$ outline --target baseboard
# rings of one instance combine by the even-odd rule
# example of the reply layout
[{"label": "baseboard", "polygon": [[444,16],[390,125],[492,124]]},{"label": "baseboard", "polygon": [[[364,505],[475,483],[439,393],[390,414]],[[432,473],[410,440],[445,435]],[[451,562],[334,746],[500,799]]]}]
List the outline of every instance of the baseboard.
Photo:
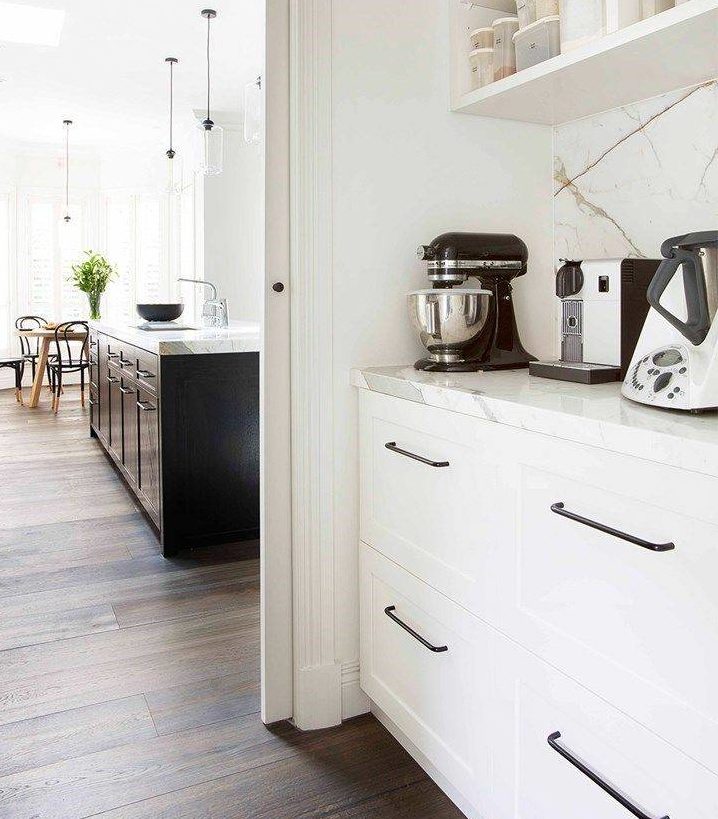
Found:
[{"label": "baseboard", "polygon": [[341,687],[342,721],[370,712],[370,701],[360,686],[360,674],[358,661],[341,664]]},{"label": "baseboard", "polygon": [[431,763],[406,735],[398,727],[374,702],[370,702],[372,713],[377,719],[395,738],[438,786],[465,815],[469,819],[488,819],[490,818],[478,812],[467,800]]},{"label": "baseboard", "polygon": [[300,668],[295,675],[294,716],[295,725],[301,730],[314,730],[339,725],[342,719],[341,684],[341,664],[336,663]]}]

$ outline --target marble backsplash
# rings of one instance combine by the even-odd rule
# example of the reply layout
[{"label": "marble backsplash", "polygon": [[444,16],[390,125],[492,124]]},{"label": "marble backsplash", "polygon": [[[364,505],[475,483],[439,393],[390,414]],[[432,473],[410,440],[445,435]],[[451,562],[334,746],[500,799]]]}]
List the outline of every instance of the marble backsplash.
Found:
[{"label": "marble backsplash", "polygon": [[718,228],[718,80],[697,87],[683,90],[557,127],[554,133],[554,245],[556,258],[659,257],[661,242],[666,238],[693,231]]}]

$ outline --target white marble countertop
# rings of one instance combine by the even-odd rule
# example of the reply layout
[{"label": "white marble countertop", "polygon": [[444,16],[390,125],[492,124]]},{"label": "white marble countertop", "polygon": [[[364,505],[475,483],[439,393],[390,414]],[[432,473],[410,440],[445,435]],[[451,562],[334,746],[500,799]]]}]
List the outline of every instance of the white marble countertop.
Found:
[{"label": "white marble countertop", "polygon": [[718,477],[718,411],[695,415],[640,405],[622,397],[619,383],[588,386],[530,376],[526,370],[456,374],[428,373],[415,370],[412,366],[352,369],[352,383],[357,387],[492,421],[594,446]]},{"label": "white marble countertop", "polygon": [[208,354],[242,352],[256,352],[260,350],[261,336],[259,324],[253,322],[231,321],[227,329],[208,329],[147,331],[139,329],[137,325],[122,326],[100,321],[90,321],[90,327],[94,330],[161,356],[165,355]]}]

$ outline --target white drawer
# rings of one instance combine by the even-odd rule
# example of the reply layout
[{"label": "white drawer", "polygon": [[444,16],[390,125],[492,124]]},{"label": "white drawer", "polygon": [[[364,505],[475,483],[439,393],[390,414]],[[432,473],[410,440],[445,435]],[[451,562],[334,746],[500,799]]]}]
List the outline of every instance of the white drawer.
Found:
[{"label": "white drawer", "polygon": [[502,492],[499,485],[500,451],[491,433],[499,430],[497,425],[397,399],[363,392],[361,396],[361,539],[474,612],[481,612],[485,586],[491,582],[488,568],[494,551],[501,546],[496,537],[500,529]]},{"label": "white drawer", "polygon": [[548,444],[540,435],[517,466],[516,550],[504,571],[507,578],[513,571],[513,606],[506,627],[518,640],[718,772],[718,653],[713,649],[718,639],[718,525],[714,521],[718,482],[706,477],[584,447],[559,443]]},{"label": "white drawer", "polygon": [[488,656],[488,629],[467,612],[366,545],[361,543],[360,591],[361,601],[361,686],[367,694],[391,719],[406,736],[469,802],[479,807],[489,788],[486,695],[489,689],[491,672]]},{"label": "white drawer", "polygon": [[[507,639],[496,634],[493,643],[496,684],[492,698],[494,765],[492,805],[486,815],[492,819],[629,819],[632,812],[575,765],[583,765],[641,812],[632,815],[654,819],[714,819],[718,814],[718,778],[637,723]],[[573,762],[556,750],[560,748]]]}]

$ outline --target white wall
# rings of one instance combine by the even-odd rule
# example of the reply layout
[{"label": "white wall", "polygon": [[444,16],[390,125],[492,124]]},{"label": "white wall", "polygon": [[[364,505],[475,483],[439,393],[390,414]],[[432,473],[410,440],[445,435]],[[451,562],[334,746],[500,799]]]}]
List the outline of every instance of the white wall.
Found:
[{"label": "white wall", "polygon": [[448,4],[437,0],[365,0],[359,4],[336,0],[333,5],[333,223],[335,527],[337,602],[337,659],[349,663],[358,657],[357,545],[358,531],[357,395],[349,385],[349,369],[357,365],[406,364],[420,357],[422,349],[408,322],[405,293],[427,285],[423,265],[415,259],[415,248],[447,230],[512,232],[525,239],[530,251],[529,273],[515,284],[518,324],[526,348],[538,356],[554,353],[551,172],[551,128],[485,119],[449,112],[449,39]]},{"label": "white wall", "polygon": [[263,306],[263,245],[262,234],[263,208],[263,160],[259,146],[245,143],[242,132],[226,128],[224,134],[224,169],[222,174],[205,178],[204,191],[204,277],[218,286],[219,296],[227,298],[230,320],[261,321]]}]

